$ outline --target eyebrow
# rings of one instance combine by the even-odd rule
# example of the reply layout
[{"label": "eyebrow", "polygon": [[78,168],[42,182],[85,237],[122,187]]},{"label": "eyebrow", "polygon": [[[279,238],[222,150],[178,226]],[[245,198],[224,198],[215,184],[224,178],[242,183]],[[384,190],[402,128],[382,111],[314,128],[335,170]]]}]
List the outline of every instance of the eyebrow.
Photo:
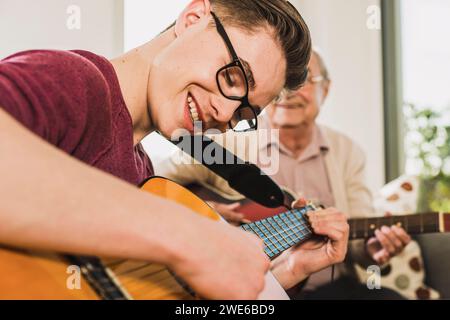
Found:
[{"label": "eyebrow", "polygon": [[239,59],[244,67],[247,79],[248,79],[249,85],[251,89],[255,89],[256,88],[256,84],[254,78],[254,77],[250,64],[245,60],[241,58],[239,58]]}]

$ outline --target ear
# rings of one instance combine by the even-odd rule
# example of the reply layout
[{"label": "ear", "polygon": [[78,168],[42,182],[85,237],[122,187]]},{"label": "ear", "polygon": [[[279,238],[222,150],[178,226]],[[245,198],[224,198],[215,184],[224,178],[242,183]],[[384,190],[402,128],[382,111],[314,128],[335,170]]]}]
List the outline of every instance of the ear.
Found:
[{"label": "ear", "polygon": [[175,33],[177,37],[184,33],[189,27],[197,23],[203,18],[210,15],[211,9],[211,5],[209,0],[192,0],[186,7],[183,11],[179,16],[176,22],[175,27]]},{"label": "ear", "polygon": [[331,82],[332,81],[328,80],[323,83],[323,86],[322,91],[323,89],[322,104],[325,101],[328,96],[331,84]]}]

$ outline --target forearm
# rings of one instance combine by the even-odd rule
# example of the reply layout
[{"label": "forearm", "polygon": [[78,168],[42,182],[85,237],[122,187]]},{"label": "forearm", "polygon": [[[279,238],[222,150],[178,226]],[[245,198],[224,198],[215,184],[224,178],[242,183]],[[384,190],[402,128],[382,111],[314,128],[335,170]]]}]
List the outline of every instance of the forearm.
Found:
[{"label": "forearm", "polygon": [[[288,290],[299,284],[301,282],[308,278],[309,275],[303,272],[302,268],[294,268],[293,261],[289,262],[289,255],[285,254],[281,255],[271,262],[271,271],[272,273],[280,284],[285,290]],[[297,272],[294,272],[294,269],[297,269]]]},{"label": "forearm", "polygon": [[182,227],[187,220],[199,219],[182,207],[158,197],[139,191],[134,187],[112,176],[90,167],[70,157],[33,135],[14,120],[0,108],[0,192],[2,199],[0,203],[0,243],[11,245],[91,255],[101,255],[149,260],[162,263],[167,263],[175,259],[185,231],[190,231]]}]

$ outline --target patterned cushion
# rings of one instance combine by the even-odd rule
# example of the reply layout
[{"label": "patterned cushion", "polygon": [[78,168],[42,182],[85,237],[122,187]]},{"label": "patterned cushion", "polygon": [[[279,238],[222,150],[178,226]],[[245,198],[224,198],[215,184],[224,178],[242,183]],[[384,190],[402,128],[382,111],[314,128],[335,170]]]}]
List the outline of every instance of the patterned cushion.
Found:
[{"label": "patterned cushion", "polygon": [[[393,289],[408,299],[438,299],[440,296],[437,291],[425,285],[424,281],[425,277],[424,265],[419,245],[416,241],[412,241],[405,248],[403,252],[391,259],[387,265],[382,268],[381,273],[382,277],[381,282],[382,287]],[[386,185],[381,189],[374,202],[376,212],[389,213],[395,215],[410,214],[416,212],[419,181],[418,177],[410,176],[403,176]],[[366,271],[361,268],[357,267],[357,272],[361,281],[366,282],[368,276]]]}]

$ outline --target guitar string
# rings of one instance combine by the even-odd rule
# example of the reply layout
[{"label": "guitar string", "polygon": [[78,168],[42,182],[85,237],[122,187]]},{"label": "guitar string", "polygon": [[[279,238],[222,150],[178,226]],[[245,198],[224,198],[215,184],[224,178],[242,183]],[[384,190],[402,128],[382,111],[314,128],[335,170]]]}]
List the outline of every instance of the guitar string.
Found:
[{"label": "guitar string", "polygon": [[[302,221],[296,216],[293,217],[300,223],[295,223],[288,228],[286,229],[282,229],[279,233],[274,227],[275,233],[272,232],[268,229],[269,232],[271,232],[271,235],[267,237],[261,237],[262,240],[269,240],[277,236],[282,235],[288,234],[288,236],[291,236],[287,233],[300,226],[304,227],[311,233],[313,232],[312,231],[306,222]],[[283,213],[282,214],[292,213],[295,211],[300,214],[301,214],[302,218],[304,217],[298,209],[294,209]],[[270,225],[272,224],[268,221],[269,217],[258,222],[260,222],[267,221]],[[251,224],[253,224],[257,226],[260,231],[264,233],[256,224],[256,222],[255,222]],[[294,232],[290,235],[294,235],[298,237],[298,234]],[[304,238],[306,237],[299,237],[300,242]],[[276,242],[279,242],[278,238]],[[277,215],[280,216],[281,214]]]},{"label": "guitar string", "polygon": [[[261,223],[266,222],[275,230],[275,234],[271,231],[265,226],[267,230],[272,234],[268,237],[264,236],[259,237],[265,242],[267,240],[271,240],[277,236],[287,235],[289,231],[291,231],[297,227],[302,226],[310,229],[306,223],[299,220],[298,216],[293,216],[300,222],[295,224],[286,229],[282,229],[280,233],[274,228],[267,218],[260,221]],[[385,217],[381,218],[372,218],[376,224],[380,224],[381,220],[393,220],[392,217]],[[283,213],[282,214],[292,213],[296,212],[302,214],[298,209],[294,209]],[[255,221],[253,224],[264,234],[264,233],[258,226]],[[366,232],[368,228],[367,227],[368,223],[366,223],[364,232]],[[297,233],[294,232],[290,235],[294,235],[298,237]],[[408,218],[408,216],[403,216],[400,218]],[[299,237],[300,242],[304,237]],[[368,222],[372,219],[367,219],[366,222]],[[288,241],[283,237],[286,243]],[[280,240],[276,239],[279,244]],[[353,224],[356,226],[356,223]],[[288,219],[293,220],[289,218],[289,216]],[[411,227],[411,223],[409,226]],[[277,215],[280,216],[281,214]],[[253,231],[255,230],[250,229]],[[303,214],[302,217],[303,219]]]},{"label": "guitar string", "polygon": [[[265,243],[265,240],[270,240],[278,236],[286,234],[290,231],[291,231],[297,227],[301,226],[304,227],[311,233],[312,231],[306,223],[299,220],[299,218],[295,216],[295,217],[299,223],[295,223],[288,228],[286,229],[282,229],[279,233],[275,228],[273,229],[277,232],[273,233],[267,228],[266,226],[266,229],[270,232],[271,232],[271,235],[267,237],[260,237]],[[287,212],[292,213],[296,211],[301,214],[301,212],[297,209],[293,209],[295,210],[290,210],[286,212],[282,213],[282,214],[286,214]],[[253,224],[263,233],[264,233],[258,226],[255,221]],[[267,218],[260,221],[259,222],[263,223],[263,221],[266,221],[271,225]],[[306,237],[299,237],[299,241]],[[298,237],[297,233],[293,232],[292,234],[296,235]],[[279,242],[278,238],[276,242]],[[281,214],[277,215],[280,216]]]}]

